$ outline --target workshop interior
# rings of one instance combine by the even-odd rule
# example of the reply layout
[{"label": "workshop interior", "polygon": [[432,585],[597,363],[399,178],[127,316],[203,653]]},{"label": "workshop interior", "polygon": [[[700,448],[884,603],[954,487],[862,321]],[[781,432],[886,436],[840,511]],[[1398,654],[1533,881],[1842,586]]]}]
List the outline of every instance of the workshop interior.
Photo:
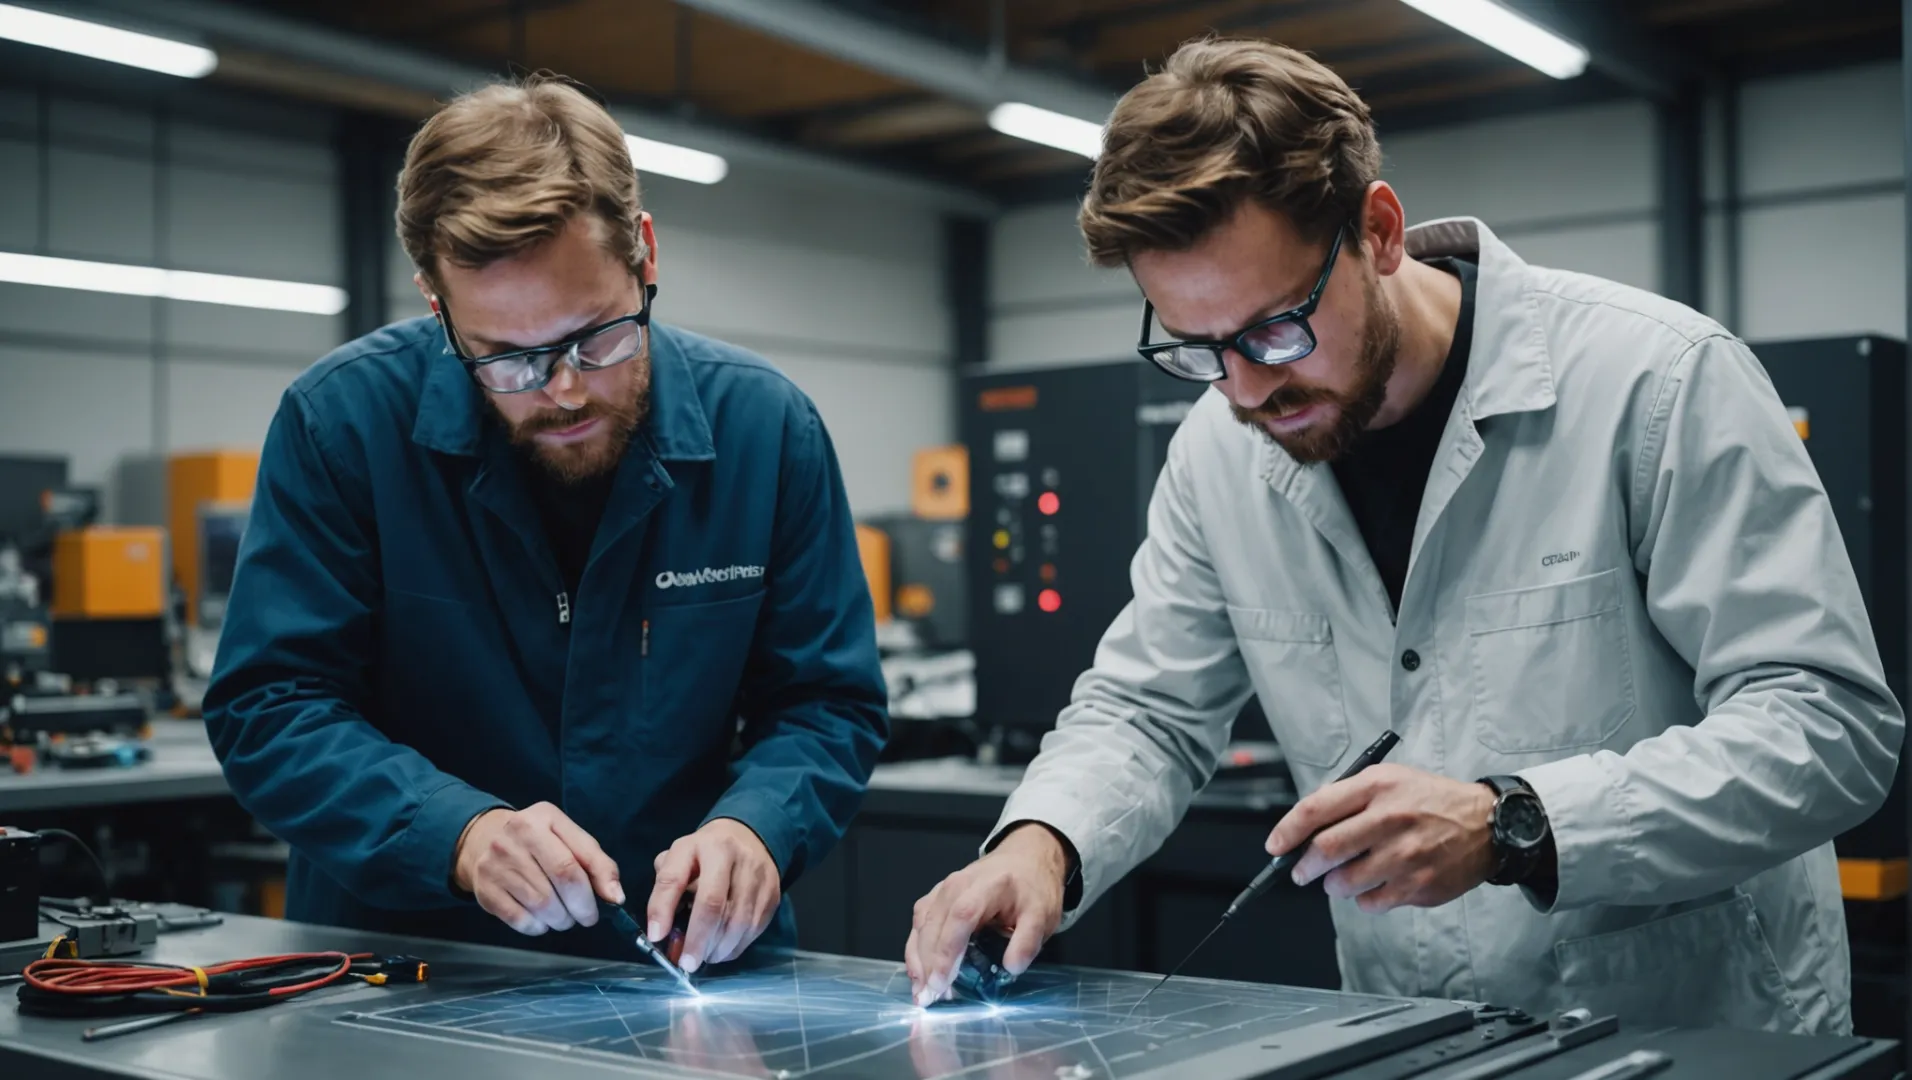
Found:
[{"label": "workshop interior", "polygon": [[[1670,1027],[1589,1007],[1538,1014],[1499,1000],[1364,992],[1348,986],[1327,893],[1271,872],[1268,832],[1306,795],[1271,721],[1288,703],[1248,697],[1173,833],[1014,972],[1001,934],[977,930],[946,1001],[919,1007],[903,964],[916,902],[976,859],[1130,600],[1174,438],[1223,385],[1172,377],[1136,353],[1144,296],[1131,272],[1089,260],[1079,219],[1110,108],[1186,42],[1209,34],[1276,42],[1315,57],[1366,102],[1409,223],[1476,216],[1528,263],[1600,277],[1686,305],[1750,348],[1829,504],[1892,695],[1906,700],[1912,607],[1907,362],[1910,0],[218,0],[19,0],[0,7],[0,1077],[543,1076],[1303,1080],[1309,1078],[1901,1077],[1912,1045],[1908,814],[1901,770],[1875,813],[1832,839],[1849,962],[1850,1030],[1809,1035],[1728,1024]],[[247,541],[274,492],[267,438],[329,352],[406,320],[439,333],[395,224],[409,140],[455,94],[541,70],[574,80],[622,126],[656,238],[655,321],[756,353],[813,403],[840,471],[867,613],[887,699],[887,733],[840,841],[786,883],[797,946],[687,971],[680,932],[646,935],[640,898],[604,910],[630,948],[590,956],[288,919],[290,844],[243,807],[209,738],[208,701],[235,612],[282,601],[234,588],[268,544]],[[1672,949],[1651,978],[1674,983],[1765,977],[1707,969]],[[668,566],[681,589],[737,572]]]}]

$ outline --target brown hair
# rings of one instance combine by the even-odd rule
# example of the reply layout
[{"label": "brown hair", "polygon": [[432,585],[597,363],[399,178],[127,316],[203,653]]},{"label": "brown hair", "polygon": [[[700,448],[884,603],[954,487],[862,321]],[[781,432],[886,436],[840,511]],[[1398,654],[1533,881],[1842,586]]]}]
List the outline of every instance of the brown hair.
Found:
[{"label": "brown hair", "polygon": [[1186,43],[1156,72],[1125,94],[1112,113],[1078,219],[1093,261],[1103,267],[1123,266],[1138,251],[1187,249],[1251,198],[1289,218],[1306,239],[1323,241],[1358,217],[1370,183],[1379,177],[1381,154],[1368,108],[1335,72],[1294,49],[1259,40],[1206,38]]},{"label": "brown hair", "polygon": [[588,209],[603,226],[603,242],[610,253],[636,273],[648,254],[641,238],[639,186],[622,130],[607,111],[566,79],[541,72],[460,95],[427,120],[411,140],[399,181],[397,225],[403,248],[429,284],[441,258],[460,266],[477,267],[515,255],[558,234],[575,215]]}]

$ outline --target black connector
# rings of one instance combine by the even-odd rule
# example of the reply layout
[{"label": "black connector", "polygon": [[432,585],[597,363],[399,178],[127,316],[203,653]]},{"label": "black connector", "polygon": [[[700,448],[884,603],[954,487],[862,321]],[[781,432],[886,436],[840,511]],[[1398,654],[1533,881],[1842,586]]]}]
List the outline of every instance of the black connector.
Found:
[{"label": "black connector", "polygon": [[427,981],[429,966],[426,961],[410,956],[394,955],[381,957],[375,960],[379,973],[384,974],[387,982],[403,982],[422,983]]}]

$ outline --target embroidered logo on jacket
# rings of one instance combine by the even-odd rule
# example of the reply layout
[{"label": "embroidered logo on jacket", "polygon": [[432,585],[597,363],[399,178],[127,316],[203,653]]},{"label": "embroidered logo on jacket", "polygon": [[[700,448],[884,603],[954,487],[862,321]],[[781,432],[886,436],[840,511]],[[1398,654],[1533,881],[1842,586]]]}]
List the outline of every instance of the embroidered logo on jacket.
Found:
[{"label": "embroidered logo on jacket", "polygon": [[655,578],[655,586],[660,589],[689,587],[740,580],[760,578],[764,576],[765,568],[753,565],[734,565],[723,568],[706,567],[692,572],[662,572]]},{"label": "embroidered logo on jacket", "polygon": [[1580,557],[1580,553],[1576,550],[1545,555],[1541,561],[1542,567],[1550,567],[1555,565],[1569,563]]}]

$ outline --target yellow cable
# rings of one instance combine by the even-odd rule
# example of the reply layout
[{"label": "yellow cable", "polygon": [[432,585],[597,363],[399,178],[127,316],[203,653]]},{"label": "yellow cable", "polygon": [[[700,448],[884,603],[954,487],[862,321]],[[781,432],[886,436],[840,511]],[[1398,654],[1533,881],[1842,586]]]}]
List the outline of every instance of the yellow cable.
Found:
[{"label": "yellow cable", "polygon": [[194,974],[198,983],[199,995],[202,997],[207,996],[208,984],[208,976],[204,970],[195,966],[191,966],[190,969]]}]

